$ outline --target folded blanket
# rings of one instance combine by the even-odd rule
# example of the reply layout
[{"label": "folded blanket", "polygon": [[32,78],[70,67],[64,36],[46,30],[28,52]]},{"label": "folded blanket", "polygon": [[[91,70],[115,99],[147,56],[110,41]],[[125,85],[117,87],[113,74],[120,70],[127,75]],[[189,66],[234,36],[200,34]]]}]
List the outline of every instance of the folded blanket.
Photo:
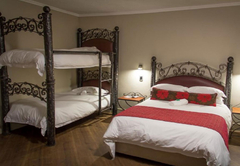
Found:
[{"label": "folded blanket", "polygon": [[188,100],[186,99],[179,99],[169,102],[169,105],[173,106],[177,106],[184,105],[188,104]]}]

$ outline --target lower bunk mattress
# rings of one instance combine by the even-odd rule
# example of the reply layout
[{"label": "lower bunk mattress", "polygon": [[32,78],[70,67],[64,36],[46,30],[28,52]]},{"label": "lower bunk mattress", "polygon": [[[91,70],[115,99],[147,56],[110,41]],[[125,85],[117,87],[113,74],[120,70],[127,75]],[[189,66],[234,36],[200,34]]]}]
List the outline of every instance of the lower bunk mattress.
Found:
[{"label": "lower bunk mattress", "polygon": [[[108,146],[110,154],[114,159],[116,150],[116,144],[118,143],[129,144],[164,152],[176,153],[195,158],[202,158],[206,160],[206,166],[229,165],[230,161],[230,156],[228,148],[228,132],[231,126],[231,111],[223,104],[217,104],[217,107],[193,104],[189,104],[178,106],[171,106],[168,101],[150,100],[149,99],[118,114],[122,116],[117,115],[113,119],[104,135],[104,141]],[[225,132],[225,140],[220,133],[215,130],[205,127],[162,120],[143,118],[146,116],[150,116],[152,109],[159,111],[164,110],[164,114],[168,114],[171,120],[173,114],[170,112],[183,113],[185,116],[189,113],[198,114],[203,114],[218,116],[226,122],[224,130]],[[131,115],[125,115],[125,111],[129,111],[130,109],[136,111]],[[199,121],[201,117],[195,117],[192,121]],[[207,123],[212,123],[207,119],[202,119]],[[135,114],[139,114],[141,111],[140,116],[136,117]],[[140,110],[146,111],[144,113]],[[175,119],[182,119],[181,117]]]},{"label": "lower bunk mattress", "polygon": [[[88,116],[99,110],[98,109],[98,100],[99,98],[97,94],[93,95],[94,94],[88,94],[80,95],[78,89],[70,92],[63,93],[59,94],[56,94],[55,99],[55,127],[58,128]],[[23,99],[13,102],[10,106],[10,110],[4,119],[6,123],[7,122],[26,124],[34,126],[41,129],[41,133],[44,137],[47,129],[47,107],[46,102],[42,101],[37,98],[26,98],[28,99]],[[105,95],[107,96],[102,97],[101,105],[102,109],[108,107],[110,104],[110,95]]]}]

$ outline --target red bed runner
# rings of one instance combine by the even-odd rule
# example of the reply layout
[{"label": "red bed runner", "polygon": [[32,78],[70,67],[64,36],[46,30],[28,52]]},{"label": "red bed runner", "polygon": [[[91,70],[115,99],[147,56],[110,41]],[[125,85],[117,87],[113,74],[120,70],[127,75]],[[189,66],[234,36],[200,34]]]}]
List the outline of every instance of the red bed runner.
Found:
[{"label": "red bed runner", "polygon": [[124,111],[123,111],[116,115],[117,116],[128,116],[144,118],[159,120],[172,122],[186,124],[193,125],[210,128],[220,133],[220,134],[224,140],[225,144],[228,149],[228,136],[227,125],[224,119],[220,116],[212,114],[206,113],[202,113],[186,111],[177,110],[169,109],[159,108],[144,106],[135,106],[129,108]]}]

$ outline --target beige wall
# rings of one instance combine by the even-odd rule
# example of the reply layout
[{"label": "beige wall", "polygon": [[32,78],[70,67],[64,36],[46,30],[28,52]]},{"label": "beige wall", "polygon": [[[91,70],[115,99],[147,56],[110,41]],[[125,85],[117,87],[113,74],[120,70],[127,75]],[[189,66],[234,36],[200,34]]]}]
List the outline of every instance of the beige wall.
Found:
[{"label": "beige wall", "polygon": [[[53,48],[71,48],[76,47],[76,42],[77,38],[76,36],[78,25],[78,18],[73,16],[53,11],[51,11],[52,15],[53,39]],[[2,14],[7,19],[15,18],[20,16],[37,19],[38,14],[43,12],[42,7],[40,7],[23,2],[12,0],[0,0],[0,10]],[[43,38],[37,34],[26,32],[19,32],[17,33],[12,33],[6,36],[5,38],[7,49],[24,48],[44,48]],[[56,87],[56,91],[64,91],[69,90],[72,86],[76,86],[75,79],[75,70],[55,70]],[[37,70],[33,69],[19,69],[9,68],[9,74],[14,81],[21,81],[28,80],[32,82],[41,83],[41,80],[45,80],[45,77],[41,77],[37,74]],[[73,74],[74,78],[71,78]]]},{"label": "beige wall", "polygon": [[[76,30],[79,26],[84,30],[97,27],[102,28],[113,29],[116,25],[120,27],[120,55],[119,78],[119,96],[129,91],[139,92],[145,95],[149,95],[150,81],[151,57],[154,56],[165,65],[169,65],[175,62],[184,61],[193,61],[207,63],[211,66],[217,68],[220,63],[225,63],[229,55],[235,58],[232,89],[232,105],[239,103],[240,91],[240,30],[240,7],[227,7],[225,8],[219,8],[195,10],[159,13],[153,14],[126,15],[118,16],[91,17],[79,18],[58,12],[52,11],[53,39],[53,44],[54,48],[71,48],[76,46]],[[14,0],[0,0],[0,12],[8,19],[18,17],[18,16],[33,17],[37,18],[37,15],[42,12],[42,8],[37,6]],[[22,32],[10,34],[6,38],[7,44],[7,48],[43,48],[43,40],[39,35]],[[75,70],[55,70],[56,92],[66,91],[75,86]],[[13,81],[27,81],[35,83],[39,83],[45,79],[37,75],[37,71],[32,69],[13,69],[9,68],[9,74]],[[139,82],[139,72],[136,70],[139,63],[143,63],[143,82]],[[14,100],[20,97],[13,97]]]},{"label": "beige wall", "polygon": [[[152,14],[127,15],[117,16],[91,17],[79,18],[79,25],[82,29],[95,28],[93,27],[113,29],[116,25],[120,27],[120,43],[119,90],[119,96],[126,92],[135,91],[140,92],[146,95],[149,95],[151,62],[151,57],[154,56],[165,65],[169,65],[175,62],[184,61],[194,61],[208,64],[213,67],[217,68],[220,63],[226,62],[229,56],[233,56],[235,60],[234,67],[232,93],[232,105],[239,103],[240,91],[239,82],[240,84],[240,7],[227,7],[223,8],[217,8],[185,11],[167,12]],[[139,82],[138,74],[136,70],[139,63],[142,63],[144,68],[143,75],[143,82]]]},{"label": "beige wall", "polygon": [[[78,26],[78,18],[73,16],[53,11],[51,11],[52,15],[53,39],[53,48],[71,48],[76,47],[76,43],[77,39],[76,34]],[[1,14],[7,18],[5,19],[10,19],[15,18],[20,16],[37,19],[38,14],[43,12],[42,7],[40,7],[26,3],[14,0],[0,0],[0,10]],[[7,49],[20,48],[44,48],[43,37],[39,36],[39,35],[28,32],[20,32],[18,33],[14,33],[10,34],[5,37]],[[41,82],[45,80],[45,74],[42,78],[37,74],[37,70],[33,69],[24,69],[8,68],[9,74],[13,82],[27,81],[41,85]],[[76,84],[75,70],[55,70],[56,92],[66,91],[77,85]],[[14,95],[16,96],[10,97],[11,101],[12,101],[24,96]]]}]

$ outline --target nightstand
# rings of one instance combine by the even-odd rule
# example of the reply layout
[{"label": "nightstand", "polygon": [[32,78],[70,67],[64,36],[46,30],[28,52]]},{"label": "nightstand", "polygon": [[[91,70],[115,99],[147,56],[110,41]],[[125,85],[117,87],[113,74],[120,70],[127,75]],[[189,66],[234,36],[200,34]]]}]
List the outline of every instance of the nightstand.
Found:
[{"label": "nightstand", "polygon": [[134,105],[129,103],[130,102],[132,102],[139,103],[143,101],[144,101],[147,96],[140,94],[142,93],[136,92],[130,92],[126,94],[125,93],[123,94],[124,96],[118,98],[118,99],[118,103],[119,107],[123,110],[125,110],[125,109],[121,104],[121,102],[119,102],[120,101],[124,101],[128,107],[132,107]]},{"label": "nightstand", "polygon": [[236,130],[240,129],[240,108],[236,107],[232,107],[232,116],[233,122],[232,126],[230,130],[230,134],[229,137],[230,139],[232,135]]}]

